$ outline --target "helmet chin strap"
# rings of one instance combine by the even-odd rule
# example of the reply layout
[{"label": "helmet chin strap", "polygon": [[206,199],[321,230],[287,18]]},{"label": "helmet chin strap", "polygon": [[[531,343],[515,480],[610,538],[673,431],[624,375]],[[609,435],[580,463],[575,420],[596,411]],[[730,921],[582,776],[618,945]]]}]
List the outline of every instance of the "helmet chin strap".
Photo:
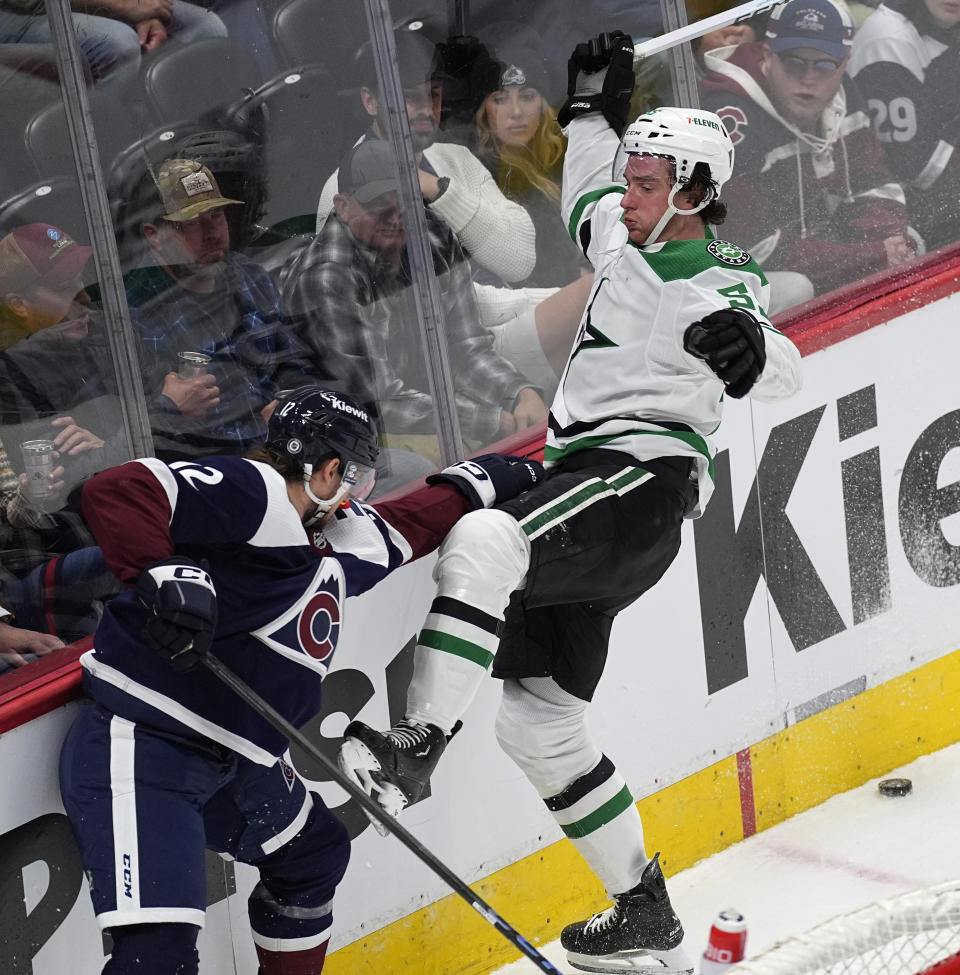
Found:
[{"label": "helmet chin strap", "polygon": [[703,199],[695,208],[687,210],[679,210],[674,203],[676,193],[684,189],[684,184],[677,182],[672,189],[668,198],[666,211],[652,230],[642,246],[648,246],[656,242],[670,220],[675,214],[692,215],[701,211],[713,201],[715,194],[713,188],[709,187]]},{"label": "helmet chin strap", "polygon": [[304,522],[305,526],[309,527],[329,513],[335,507],[339,505],[348,492],[348,488],[341,482],[340,487],[333,497],[326,499],[321,499],[313,493],[310,486],[313,470],[313,464],[304,464],[304,489],[308,497],[316,506],[314,511]]}]

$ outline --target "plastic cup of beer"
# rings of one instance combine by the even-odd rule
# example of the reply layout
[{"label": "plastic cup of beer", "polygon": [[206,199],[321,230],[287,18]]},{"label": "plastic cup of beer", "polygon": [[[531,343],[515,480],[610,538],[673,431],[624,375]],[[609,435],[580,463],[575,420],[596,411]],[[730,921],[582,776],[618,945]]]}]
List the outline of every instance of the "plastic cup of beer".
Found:
[{"label": "plastic cup of beer", "polygon": [[40,501],[50,498],[54,492],[50,487],[49,475],[54,469],[56,461],[55,455],[56,449],[53,440],[32,440],[21,443],[21,449],[27,481],[25,492],[31,500]]},{"label": "plastic cup of beer", "polygon": [[178,374],[180,379],[192,379],[207,374],[211,357],[201,352],[181,351],[178,355]]}]

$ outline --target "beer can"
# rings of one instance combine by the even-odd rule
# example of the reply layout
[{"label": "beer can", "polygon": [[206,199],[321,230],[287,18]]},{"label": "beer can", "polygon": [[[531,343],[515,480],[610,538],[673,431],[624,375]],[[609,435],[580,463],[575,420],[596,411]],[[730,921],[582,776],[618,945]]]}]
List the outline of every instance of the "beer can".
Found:
[{"label": "beer can", "polygon": [[27,476],[26,494],[31,500],[40,501],[48,499],[53,493],[50,486],[49,475],[55,467],[55,443],[51,440],[31,440],[20,444],[23,459],[25,472]]},{"label": "beer can", "polygon": [[700,971],[701,975],[718,975],[744,959],[747,931],[745,916],[733,909],[725,909],[718,914],[711,927],[706,948],[701,959]]}]

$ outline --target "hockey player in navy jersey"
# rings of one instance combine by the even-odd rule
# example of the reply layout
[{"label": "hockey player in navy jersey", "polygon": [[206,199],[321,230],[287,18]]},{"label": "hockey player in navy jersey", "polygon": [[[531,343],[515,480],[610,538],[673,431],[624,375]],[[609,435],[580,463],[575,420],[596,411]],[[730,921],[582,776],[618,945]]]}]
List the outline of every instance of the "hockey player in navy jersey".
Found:
[{"label": "hockey player in navy jersey", "polygon": [[[561,205],[571,234],[595,269],[592,291],[550,413],[545,454],[546,480],[512,500],[461,519],[441,546],[437,569],[438,593],[419,638],[404,720],[384,734],[358,721],[349,724],[339,758],[343,769],[393,813],[420,796],[451,731],[491,666],[504,683],[496,735],[615,902],[608,910],[564,928],[561,938],[573,966],[594,972],[692,973],[656,854],[647,856],[639,814],[625,780],[591,738],[584,716],[603,671],[614,617],[658,581],[678,553],[682,520],[700,515],[713,490],[713,440],[727,398],[779,399],[800,386],[800,356],[792,343],[769,323],[767,282],[758,264],[734,243],[716,238],[710,226],[726,215],[718,194],[732,172],[733,150],[727,131],[713,113],[677,108],[658,108],[625,127],[633,81],[633,45],[619,32],[579,45],[570,61],[570,97],[558,116],[568,138]],[[654,743],[662,729],[647,729],[634,740]],[[638,714],[643,714],[642,697],[655,691],[637,682]]]},{"label": "hockey player in navy jersey", "polygon": [[369,590],[395,568],[435,548],[451,525],[475,504],[492,504],[533,483],[541,471],[537,463],[489,455],[433,475],[433,486],[373,508],[356,499],[371,485],[378,449],[368,414],[348,398],[315,385],[297,389],[279,404],[268,423],[268,440],[242,457],[219,456],[168,465],[148,457],[95,475],[82,492],[83,511],[111,568],[128,589],[107,606],[92,649],[81,658],[85,691],[91,699],[67,735],[61,758],[61,795],[80,847],[99,925],[112,934],[114,947],[104,975],[197,975],[196,941],[205,911],[205,847],[258,867],[261,880],[249,898],[249,917],[262,975],[319,975],[330,935],[332,896],[348,862],[347,831],[283,758],[289,742],[199,662],[207,652],[219,658],[290,722],[299,727],[320,711],[321,684],[344,624],[345,599]]}]

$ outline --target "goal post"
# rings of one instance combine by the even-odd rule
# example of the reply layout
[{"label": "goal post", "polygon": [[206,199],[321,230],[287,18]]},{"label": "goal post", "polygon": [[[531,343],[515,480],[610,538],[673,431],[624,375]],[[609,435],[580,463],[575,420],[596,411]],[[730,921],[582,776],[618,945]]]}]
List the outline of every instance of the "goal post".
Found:
[{"label": "goal post", "polygon": [[786,939],[755,958],[733,965],[725,975],[960,975],[960,881],[951,881],[879,901],[854,912],[831,919],[801,935]]}]

